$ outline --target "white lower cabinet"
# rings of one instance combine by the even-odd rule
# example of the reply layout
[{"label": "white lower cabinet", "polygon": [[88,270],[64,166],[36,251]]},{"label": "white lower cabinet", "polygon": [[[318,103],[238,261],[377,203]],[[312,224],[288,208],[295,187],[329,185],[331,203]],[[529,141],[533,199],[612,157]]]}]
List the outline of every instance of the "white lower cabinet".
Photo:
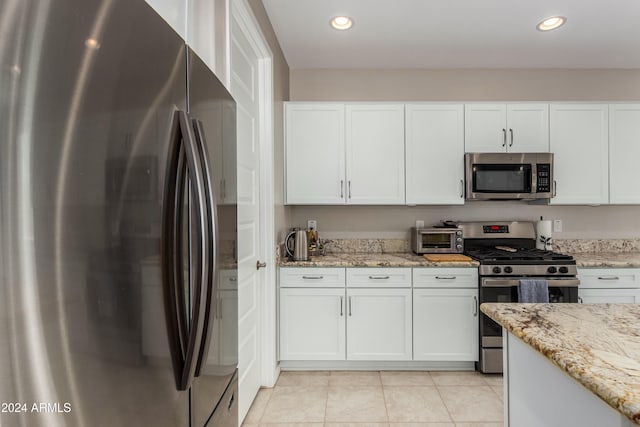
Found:
[{"label": "white lower cabinet", "polygon": [[304,289],[294,288],[280,288],[280,360],[345,360],[345,312],[344,302],[345,292],[344,288],[308,288]]},{"label": "white lower cabinet", "polygon": [[445,289],[429,288],[429,289],[413,289],[413,321],[414,325],[413,340],[414,344],[413,359],[427,361],[478,361],[478,312],[477,289]]},{"label": "white lower cabinet", "polygon": [[412,314],[411,289],[360,289],[347,289],[347,360],[366,360],[387,361],[412,360]]},{"label": "white lower cabinet", "polygon": [[478,355],[478,327],[477,268],[306,268],[280,268],[279,328],[280,360],[293,362],[325,361],[400,362],[406,361],[439,362],[475,362]]},{"label": "white lower cabinet", "polygon": [[581,282],[578,292],[580,302],[585,303],[640,303],[640,269],[628,268],[609,268],[605,269],[578,269],[578,276]]},{"label": "white lower cabinet", "polygon": [[478,278],[477,269],[469,268],[413,268],[413,359],[425,361],[478,361],[478,331],[479,325],[478,314]]}]

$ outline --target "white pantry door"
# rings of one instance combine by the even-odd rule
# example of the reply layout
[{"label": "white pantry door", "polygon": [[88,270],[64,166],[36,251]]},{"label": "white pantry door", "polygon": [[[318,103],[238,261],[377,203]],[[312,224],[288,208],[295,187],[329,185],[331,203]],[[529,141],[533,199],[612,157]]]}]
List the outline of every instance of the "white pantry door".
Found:
[{"label": "white pantry door", "polygon": [[256,263],[262,260],[260,250],[260,135],[260,86],[259,57],[247,34],[245,23],[239,13],[232,13],[231,20],[230,60],[231,68],[230,91],[237,103],[238,215],[238,268],[239,280],[238,284],[239,350],[239,420],[243,420],[261,384],[262,353],[261,331],[260,327],[263,271],[256,268]]}]

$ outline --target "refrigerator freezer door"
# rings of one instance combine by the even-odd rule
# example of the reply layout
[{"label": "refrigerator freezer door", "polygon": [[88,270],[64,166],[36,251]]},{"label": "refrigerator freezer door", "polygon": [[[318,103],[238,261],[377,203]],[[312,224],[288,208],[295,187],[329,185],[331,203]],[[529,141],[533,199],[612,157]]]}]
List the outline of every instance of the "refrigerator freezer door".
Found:
[{"label": "refrigerator freezer door", "polygon": [[223,86],[198,56],[189,52],[189,115],[201,123],[201,129],[206,145],[205,149],[208,159],[210,186],[217,216],[216,251],[217,256],[214,291],[208,325],[207,348],[201,353],[207,358],[201,361],[199,375],[195,380],[192,387],[192,408],[194,420],[194,426],[201,427],[211,415],[212,411],[219,406],[224,392],[228,387],[237,368],[238,354],[236,230],[237,226],[236,173],[235,102]]},{"label": "refrigerator freezer door", "polygon": [[54,2],[35,0],[0,0],[0,273],[0,401],[25,403],[17,411],[0,413],[2,426],[152,426],[189,426],[189,393],[176,391],[168,350],[159,269],[162,187],[171,119],[176,108],[185,109],[186,62],[183,42],[144,1],[63,0]]}]

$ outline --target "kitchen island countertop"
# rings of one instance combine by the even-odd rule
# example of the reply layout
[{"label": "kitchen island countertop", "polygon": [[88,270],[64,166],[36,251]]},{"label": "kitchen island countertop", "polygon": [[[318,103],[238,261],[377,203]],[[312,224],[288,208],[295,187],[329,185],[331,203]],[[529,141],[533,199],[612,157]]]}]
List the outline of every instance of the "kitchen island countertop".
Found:
[{"label": "kitchen island countertop", "polygon": [[482,311],[505,328],[508,332],[526,343],[613,408],[636,424],[640,423],[640,305],[632,304],[533,304],[487,303],[480,306]]},{"label": "kitchen island countertop", "polygon": [[309,261],[291,261],[283,257],[279,263],[279,267],[433,267],[454,268],[458,267],[463,268],[467,267],[476,269],[479,264],[475,261],[461,262],[432,262],[428,261],[421,255],[401,252],[403,253],[339,253],[316,256],[312,256]]}]

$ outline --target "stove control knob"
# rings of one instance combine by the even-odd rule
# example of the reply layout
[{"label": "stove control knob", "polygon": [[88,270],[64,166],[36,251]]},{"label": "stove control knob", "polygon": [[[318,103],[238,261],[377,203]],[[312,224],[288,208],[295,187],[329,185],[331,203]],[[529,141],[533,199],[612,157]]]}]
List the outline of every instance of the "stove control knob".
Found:
[{"label": "stove control knob", "polygon": [[553,274],[557,272],[557,268],[553,266],[549,266],[551,267],[548,267],[547,272],[551,274]]},{"label": "stove control knob", "polygon": [[564,266],[559,268],[559,272],[564,274],[568,273],[568,268]]},{"label": "stove control knob", "polygon": [[495,268],[494,266],[492,270],[494,274],[498,274],[501,273],[501,268],[496,266]]},{"label": "stove control knob", "polygon": [[512,267],[507,266],[507,267],[504,268],[504,272],[508,274],[512,273],[513,271]]}]

